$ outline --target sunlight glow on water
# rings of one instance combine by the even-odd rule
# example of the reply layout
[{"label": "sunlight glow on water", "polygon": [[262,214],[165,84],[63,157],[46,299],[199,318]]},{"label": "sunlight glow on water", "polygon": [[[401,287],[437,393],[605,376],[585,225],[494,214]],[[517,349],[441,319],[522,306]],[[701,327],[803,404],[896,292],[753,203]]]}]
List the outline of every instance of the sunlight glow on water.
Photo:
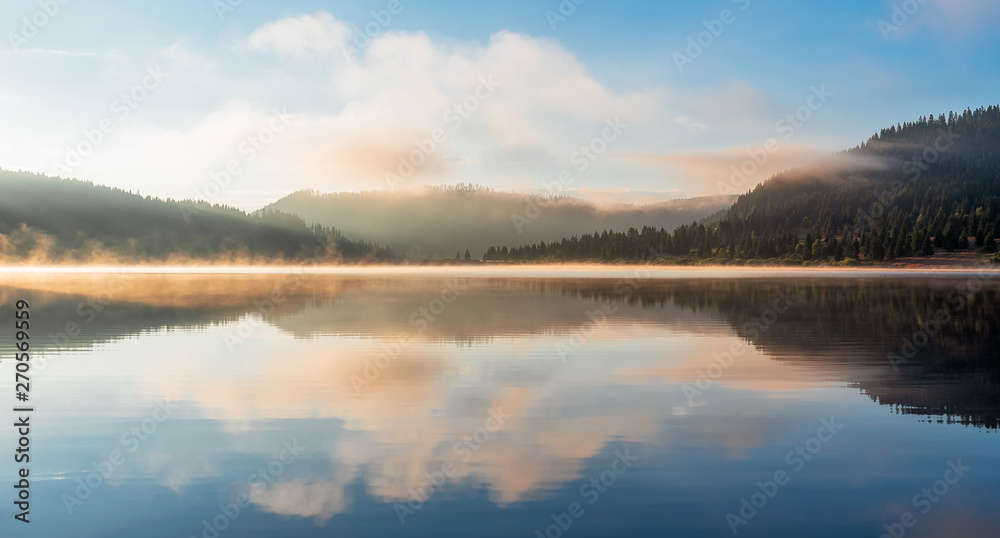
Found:
[{"label": "sunlight glow on water", "polygon": [[322,265],[300,266],[231,266],[158,266],[10,266],[0,267],[0,274],[21,275],[41,274],[46,275],[71,274],[131,274],[196,275],[200,274],[277,275],[299,274],[368,277],[408,277],[431,278],[448,276],[525,278],[725,278],[811,278],[831,276],[840,277],[915,277],[939,276],[948,277],[966,274],[992,275],[997,273],[987,268],[909,269],[804,267],[778,266],[774,267],[692,266],[638,266],[567,264],[563,265],[493,265],[464,267],[410,266],[328,266]]}]

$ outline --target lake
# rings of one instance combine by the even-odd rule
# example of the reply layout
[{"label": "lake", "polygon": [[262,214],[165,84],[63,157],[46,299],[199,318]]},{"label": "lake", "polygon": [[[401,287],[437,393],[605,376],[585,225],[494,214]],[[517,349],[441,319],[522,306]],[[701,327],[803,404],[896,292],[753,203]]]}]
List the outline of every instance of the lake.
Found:
[{"label": "lake", "polygon": [[[972,273],[831,272],[537,268],[519,271],[466,269],[206,272],[0,273],[2,405],[0,482],[8,492],[0,535],[126,537],[421,536],[628,537],[827,536],[995,537],[1000,520],[1000,278]],[[17,467],[11,457],[18,443],[13,407],[31,404],[30,525],[13,520]],[[14,400],[15,302],[30,304],[31,390],[28,404]]]}]

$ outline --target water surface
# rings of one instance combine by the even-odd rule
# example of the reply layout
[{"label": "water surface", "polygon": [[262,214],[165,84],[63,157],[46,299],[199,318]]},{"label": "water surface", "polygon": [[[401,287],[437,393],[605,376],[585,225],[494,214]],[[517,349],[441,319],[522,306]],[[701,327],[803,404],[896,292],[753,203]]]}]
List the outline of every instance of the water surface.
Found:
[{"label": "water surface", "polygon": [[[417,271],[380,274],[18,274],[0,274],[0,327],[13,327],[13,301],[31,302],[33,359],[32,524],[13,524],[11,507],[3,511],[2,535],[126,537],[139,536],[734,536],[882,536],[909,512],[905,536],[996,536],[1000,498],[1000,323],[997,316],[1000,281],[972,274],[775,274],[677,272],[652,278],[633,269],[576,271],[517,278],[508,272]],[[13,330],[0,331],[2,398],[12,402]],[[4,453],[17,443],[8,419],[0,429]],[[14,482],[14,465],[5,457],[0,472],[3,485]]]}]

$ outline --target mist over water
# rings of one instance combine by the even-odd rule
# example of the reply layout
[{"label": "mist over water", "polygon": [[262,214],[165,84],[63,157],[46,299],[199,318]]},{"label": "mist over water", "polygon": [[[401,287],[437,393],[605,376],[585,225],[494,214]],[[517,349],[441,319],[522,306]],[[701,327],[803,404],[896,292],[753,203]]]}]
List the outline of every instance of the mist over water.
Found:
[{"label": "mist over water", "polygon": [[[50,536],[326,536],[357,532],[371,536],[732,536],[734,525],[739,536],[880,536],[908,510],[916,516],[915,536],[993,536],[1000,490],[1000,363],[999,280],[972,273],[902,275],[876,272],[684,271],[649,272],[649,268],[537,267],[515,275],[499,269],[339,269],[308,273],[192,268],[185,275],[149,271],[0,273],[0,304],[31,301],[37,431],[33,439],[37,531]],[[971,468],[924,512],[913,497],[934,484],[958,461]],[[5,364],[15,344],[8,330],[0,339]],[[120,464],[106,465],[115,449],[125,454]],[[11,326],[13,313],[5,307],[0,324]]]}]

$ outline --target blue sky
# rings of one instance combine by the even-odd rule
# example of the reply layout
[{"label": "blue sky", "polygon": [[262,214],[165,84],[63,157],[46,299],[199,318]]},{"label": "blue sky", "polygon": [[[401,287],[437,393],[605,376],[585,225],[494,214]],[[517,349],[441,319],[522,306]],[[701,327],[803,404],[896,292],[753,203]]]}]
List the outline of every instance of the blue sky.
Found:
[{"label": "blue sky", "polygon": [[[592,0],[483,2],[382,0],[346,2],[323,1],[199,0],[152,2],[53,0],[59,12],[44,15],[45,0],[10,0],[0,8],[0,88],[0,167],[82,178],[158,196],[203,198],[253,209],[296,189],[365,190],[469,181],[500,189],[568,193],[600,201],[645,201],[722,192],[732,173],[773,137],[779,144],[734,190],[744,190],[773,173],[857,144],[882,127],[932,113],[998,103],[1000,5],[990,0],[896,0],[817,3],[753,0],[658,2]],[[612,140],[600,137],[615,120],[626,128]],[[475,108],[449,117],[446,112],[464,103]],[[797,111],[807,121],[778,123]],[[696,53],[680,70],[677,54]],[[705,47],[688,49],[700,37]]]}]

